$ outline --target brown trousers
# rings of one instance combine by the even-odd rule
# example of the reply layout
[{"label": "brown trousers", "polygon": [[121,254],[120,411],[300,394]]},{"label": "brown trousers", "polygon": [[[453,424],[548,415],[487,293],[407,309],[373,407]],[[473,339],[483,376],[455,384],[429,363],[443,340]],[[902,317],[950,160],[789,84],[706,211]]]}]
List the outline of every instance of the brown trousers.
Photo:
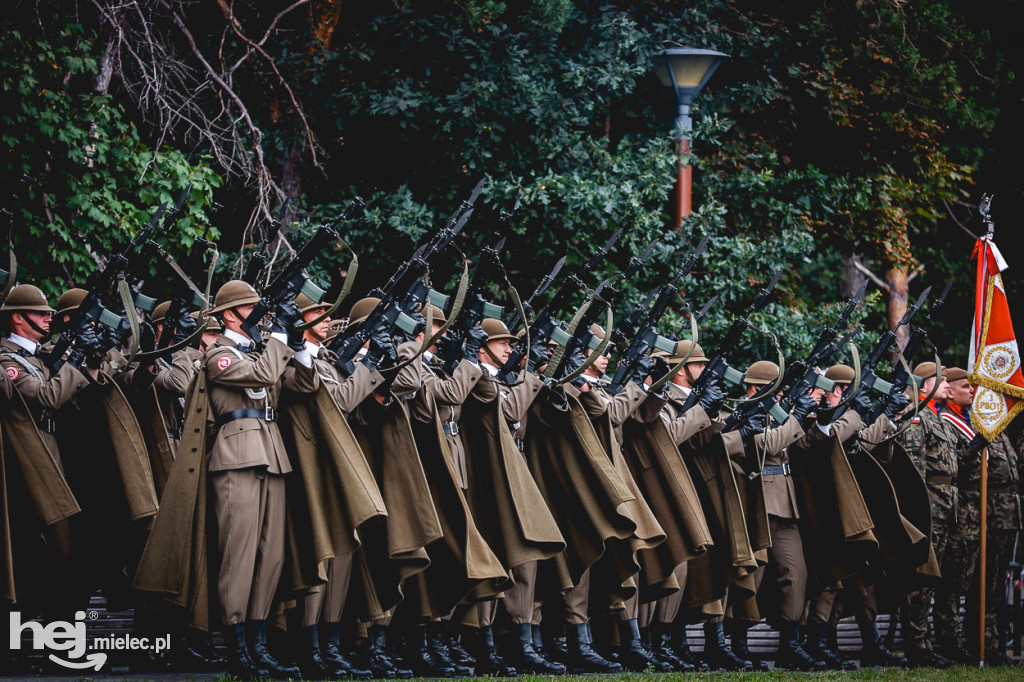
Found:
[{"label": "brown trousers", "polygon": [[309,627],[320,622],[329,623],[336,623],[340,621],[349,587],[352,569],[352,555],[341,558],[330,560],[328,564],[328,581],[326,585],[321,586],[319,591],[310,594],[305,597],[304,604],[303,627]]},{"label": "brown trousers", "polygon": [[801,620],[806,596],[807,572],[802,543],[796,520],[769,516],[769,522],[772,544],[768,551],[769,561],[776,575],[776,583],[781,593],[780,608],[780,620],[795,622]]},{"label": "brown trousers", "polygon": [[680,586],[679,591],[656,601],[651,618],[648,622],[657,622],[663,624],[670,624],[674,622],[681,608],[686,585],[686,581],[688,573],[688,562],[684,562],[675,568],[674,575]]},{"label": "brown trousers", "polygon": [[511,572],[514,582],[513,586],[506,591],[504,599],[505,606],[514,624],[522,624],[533,623],[535,612],[539,611],[539,605],[535,600],[535,594],[538,566],[538,562],[531,561],[512,568]]},{"label": "brown trousers", "polygon": [[210,472],[218,530],[218,549],[221,563],[217,586],[223,624],[232,625],[248,620],[267,620],[281,576],[284,558],[286,497],[284,476],[267,473],[262,467]]},{"label": "brown trousers", "polygon": [[589,622],[588,609],[589,605],[590,575],[589,568],[583,574],[578,585],[574,587],[563,595],[566,615],[566,625],[580,625]]}]

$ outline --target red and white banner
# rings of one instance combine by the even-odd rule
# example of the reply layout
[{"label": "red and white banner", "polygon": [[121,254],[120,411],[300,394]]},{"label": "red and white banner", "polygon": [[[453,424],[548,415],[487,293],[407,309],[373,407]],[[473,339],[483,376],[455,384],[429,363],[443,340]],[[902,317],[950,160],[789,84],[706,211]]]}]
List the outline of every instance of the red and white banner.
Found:
[{"label": "red and white banner", "polygon": [[970,380],[977,388],[970,413],[971,422],[977,432],[991,443],[1024,407],[1024,377],[1018,345],[1010,317],[1008,304],[1000,272],[1009,267],[989,237],[982,237],[977,240],[971,259],[977,259],[976,304],[969,356]]}]

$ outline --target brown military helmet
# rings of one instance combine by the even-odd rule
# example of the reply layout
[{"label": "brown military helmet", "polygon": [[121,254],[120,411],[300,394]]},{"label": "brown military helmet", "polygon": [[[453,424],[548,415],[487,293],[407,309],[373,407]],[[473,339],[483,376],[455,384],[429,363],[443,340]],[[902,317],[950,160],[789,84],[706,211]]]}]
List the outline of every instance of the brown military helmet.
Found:
[{"label": "brown military helmet", "polygon": [[[431,304],[426,304],[430,309],[432,317],[432,322],[444,324],[447,320],[443,310],[438,306]],[[426,318],[426,310],[422,305],[418,311]]]},{"label": "brown military helmet", "polygon": [[830,367],[824,374],[825,378],[840,384],[852,384],[855,378],[855,373],[853,368],[844,364],[838,364]]},{"label": "brown military helmet", "polygon": [[259,303],[260,297],[257,291],[249,284],[242,280],[231,280],[222,285],[216,294],[213,307],[207,313],[212,314],[219,313],[235,307]]},{"label": "brown military helmet", "polygon": [[742,381],[747,384],[758,385],[767,385],[776,381],[779,375],[779,366],[772,362],[763,360],[754,363],[748,368]]},{"label": "brown military helmet", "polygon": [[44,294],[38,287],[30,284],[22,284],[12,288],[5,300],[0,312],[30,312],[55,313],[54,309],[50,307]]},{"label": "brown military helmet", "polygon": [[62,293],[57,302],[56,307],[57,309],[54,318],[60,318],[64,315],[72,313],[77,309],[88,294],[87,290],[80,288],[73,288]]},{"label": "brown military helmet", "polygon": [[481,328],[488,334],[487,342],[505,339],[513,342],[517,337],[512,334],[501,320],[494,318],[484,318],[480,324]]},{"label": "brown military helmet", "polygon": [[150,317],[150,320],[153,324],[162,323],[165,319],[170,306],[170,301],[165,301],[157,305],[153,310]]},{"label": "brown military helmet", "polygon": [[198,311],[195,311],[189,314],[193,319],[201,323],[205,318],[207,323],[205,330],[205,332],[219,332],[224,330],[220,322],[217,318]]},{"label": "brown military helmet", "polygon": [[360,323],[367,318],[380,302],[380,299],[375,297],[366,297],[356,302],[350,309],[349,316],[348,325],[355,325]]},{"label": "brown military helmet", "polygon": [[[691,340],[687,339],[685,340],[677,341],[672,352],[667,358],[668,364],[675,364],[683,360],[686,356],[693,344]],[[701,362],[706,363],[710,361],[705,355],[700,345],[696,344],[693,349],[692,353],[687,361],[687,364]]]},{"label": "brown military helmet", "polygon": [[331,307],[330,305],[324,302],[317,303],[304,293],[300,292],[296,298],[294,299],[301,313],[304,313],[315,310],[325,310]]}]

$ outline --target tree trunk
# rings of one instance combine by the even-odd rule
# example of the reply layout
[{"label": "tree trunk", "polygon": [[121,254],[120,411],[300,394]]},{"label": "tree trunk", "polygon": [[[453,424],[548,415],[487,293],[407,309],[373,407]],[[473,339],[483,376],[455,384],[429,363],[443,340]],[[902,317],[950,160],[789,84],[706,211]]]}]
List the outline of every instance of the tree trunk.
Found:
[{"label": "tree trunk", "polygon": [[[890,329],[898,323],[908,308],[908,296],[909,288],[907,271],[905,267],[891,265],[885,273],[885,280],[889,287],[887,303],[887,320]],[[904,349],[909,339],[909,331],[905,326],[896,331],[896,341],[900,349]]]},{"label": "tree trunk", "polygon": [[866,277],[855,265],[863,263],[861,255],[857,253],[853,253],[844,259],[842,269],[842,281],[840,285],[839,298],[842,300],[848,300],[853,297]]}]

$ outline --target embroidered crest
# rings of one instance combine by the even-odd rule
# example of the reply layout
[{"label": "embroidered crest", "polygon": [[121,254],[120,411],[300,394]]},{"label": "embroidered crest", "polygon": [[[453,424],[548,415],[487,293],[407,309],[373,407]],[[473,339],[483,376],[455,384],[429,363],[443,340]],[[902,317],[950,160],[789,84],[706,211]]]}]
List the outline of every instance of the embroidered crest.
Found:
[{"label": "embroidered crest", "polygon": [[232,362],[232,358],[226,355],[221,357],[217,361],[217,368],[222,371],[226,369]]},{"label": "embroidered crest", "polygon": [[18,368],[13,366],[8,366],[6,369],[6,373],[10,380],[16,380],[20,374]]}]

